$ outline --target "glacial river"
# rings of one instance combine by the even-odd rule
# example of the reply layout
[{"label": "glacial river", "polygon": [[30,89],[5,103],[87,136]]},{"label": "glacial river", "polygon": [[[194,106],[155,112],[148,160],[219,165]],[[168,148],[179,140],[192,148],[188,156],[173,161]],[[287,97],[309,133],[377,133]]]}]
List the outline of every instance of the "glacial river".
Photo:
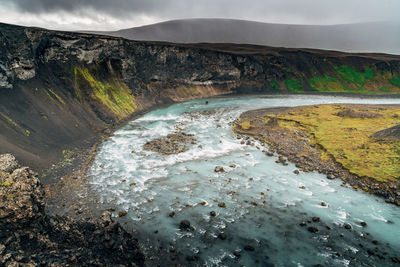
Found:
[{"label": "glacial river", "polygon": [[[100,203],[114,207],[118,211],[127,211],[127,215],[120,219],[143,235],[147,235],[147,247],[154,249],[161,247],[170,254],[164,261],[165,265],[171,260],[184,261],[183,265],[228,266],[311,266],[319,264],[323,266],[392,266],[391,256],[400,257],[400,208],[386,203],[381,199],[345,186],[338,180],[329,180],[322,174],[300,172],[299,176],[292,172],[297,168],[292,164],[285,166],[275,163],[277,157],[269,157],[262,152],[265,148],[257,142],[255,146],[243,146],[231,129],[231,124],[242,112],[253,109],[269,107],[337,103],[399,104],[400,99],[294,95],[290,96],[252,96],[206,99],[184,102],[151,112],[131,122],[115,132],[114,136],[104,140],[89,173],[89,185],[96,192]],[[148,141],[177,131],[193,134],[198,143],[190,145],[189,150],[183,153],[165,156],[143,149],[143,145]],[[189,220],[194,229],[181,231],[178,224],[183,220]],[[226,172],[222,173],[213,172],[216,166],[223,166]],[[318,229],[317,233],[308,232],[307,227],[314,227]],[[320,222],[312,222],[312,217],[320,217]],[[345,229],[344,224],[350,225],[352,229]],[[362,221],[367,223],[366,227],[360,226]],[[217,206],[224,201],[225,207]],[[299,225],[303,220],[307,226]],[[215,210],[215,217],[209,214]],[[172,212],[176,214],[172,217],[168,215]]]}]

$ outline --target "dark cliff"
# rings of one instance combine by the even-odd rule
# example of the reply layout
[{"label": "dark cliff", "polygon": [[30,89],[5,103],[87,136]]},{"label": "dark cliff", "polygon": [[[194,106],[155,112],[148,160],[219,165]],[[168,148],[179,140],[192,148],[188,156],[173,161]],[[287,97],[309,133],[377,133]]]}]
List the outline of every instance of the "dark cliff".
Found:
[{"label": "dark cliff", "polygon": [[0,153],[12,152],[23,163],[38,168],[47,167],[62,157],[62,150],[66,151],[79,146],[91,144],[102,135],[107,128],[118,126],[121,122],[156,106],[190,99],[235,93],[324,92],[387,93],[400,93],[400,56],[377,54],[353,54],[303,49],[285,49],[248,45],[216,44],[178,44],[138,42],[118,38],[86,34],[59,32],[0,24]]},{"label": "dark cliff", "polygon": [[140,252],[138,241],[122,228],[120,224],[112,220],[110,212],[105,212],[101,218],[95,220],[85,219],[74,221],[68,217],[52,216],[45,213],[44,198],[44,191],[35,173],[27,167],[20,167],[13,156],[9,154],[0,154],[0,266],[144,266],[144,255]]}]

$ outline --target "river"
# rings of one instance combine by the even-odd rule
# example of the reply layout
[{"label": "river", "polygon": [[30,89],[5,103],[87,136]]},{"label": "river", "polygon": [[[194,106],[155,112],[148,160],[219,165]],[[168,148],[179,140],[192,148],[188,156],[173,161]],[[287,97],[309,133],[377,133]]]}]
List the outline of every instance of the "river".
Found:
[{"label": "river", "polygon": [[[153,248],[162,246],[165,251],[169,251],[177,261],[190,260],[186,265],[226,266],[311,266],[319,264],[326,266],[391,266],[390,257],[400,251],[400,208],[386,203],[381,199],[342,185],[340,180],[328,180],[324,175],[317,173],[292,173],[297,168],[292,164],[285,166],[275,163],[277,157],[268,157],[262,152],[264,148],[259,142],[254,146],[243,145],[232,131],[231,124],[242,112],[253,109],[269,107],[337,103],[398,104],[400,100],[387,98],[366,98],[331,96],[292,95],[288,96],[251,96],[205,99],[184,102],[150,112],[117,130],[113,136],[104,140],[89,173],[88,183],[96,193],[100,203],[117,208],[116,212],[124,210],[128,214],[120,220],[140,233],[148,235],[147,244]],[[166,135],[175,131],[181,131],[192,134],[197,141],[186,152],[165,156],[142,148],[146,142]],[[178,224],[183,220],[189,220],[194,229],[181,231]],[[223,166],[225,173],[214,172],[215,166]],[[311,226],[318,229],[318,233],[312,233],[306,229]],[[312,217],[319,217],[320,221],[312,222]],[[350,225],[352,229],[345,229],[344,224]],[[303,220],[308,226],[299,226]],[[367,227],[361,226],[361,222],[367,222]],[[225,207],[217,206],[224,201]],[[215,217],[209,214],[215,210]],[[169,216],[172,211],[175,215]]]}]

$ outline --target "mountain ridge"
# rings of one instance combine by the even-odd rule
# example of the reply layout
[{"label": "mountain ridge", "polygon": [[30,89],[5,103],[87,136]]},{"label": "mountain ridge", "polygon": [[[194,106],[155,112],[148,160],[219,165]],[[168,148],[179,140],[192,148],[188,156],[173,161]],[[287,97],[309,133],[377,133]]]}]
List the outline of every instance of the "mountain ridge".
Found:
[{"label": "mountain ridge", "polygon": [[371,22],[347,24],[321,25],[279,24],[244,20],[222,19],[186,19],[182,20],[174,20],[114,31],[84,31],[88,33],[108,35],[132,40],[151,41],[163,41],[175,43],[221,43],[252,44],[276,47],[297,48],[307,48],[342,51],[347,52],[379,53],[400,54],[400,22]]}]

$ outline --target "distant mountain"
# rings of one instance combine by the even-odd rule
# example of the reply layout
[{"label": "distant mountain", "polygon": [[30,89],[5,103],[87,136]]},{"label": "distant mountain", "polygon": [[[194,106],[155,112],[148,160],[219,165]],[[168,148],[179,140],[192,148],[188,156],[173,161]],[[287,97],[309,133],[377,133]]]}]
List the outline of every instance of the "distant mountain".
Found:
[{"label": "distant mountain", "polygon": [[116,31],[102,32],[90,32],[93,33],[102,34],[134,40],[163,41],[177,43],[229,43],[252,44],[280,47],[301,48],[312,48],[343,51],[350,52],[376,52],[383,53],[400,54],[400,22],[377,22],[350,24],[330,25],[297,25],[264,23],[242,20],[220,19],[188,19],[184,20],[174,20],[146,26],[138,27]]}]

